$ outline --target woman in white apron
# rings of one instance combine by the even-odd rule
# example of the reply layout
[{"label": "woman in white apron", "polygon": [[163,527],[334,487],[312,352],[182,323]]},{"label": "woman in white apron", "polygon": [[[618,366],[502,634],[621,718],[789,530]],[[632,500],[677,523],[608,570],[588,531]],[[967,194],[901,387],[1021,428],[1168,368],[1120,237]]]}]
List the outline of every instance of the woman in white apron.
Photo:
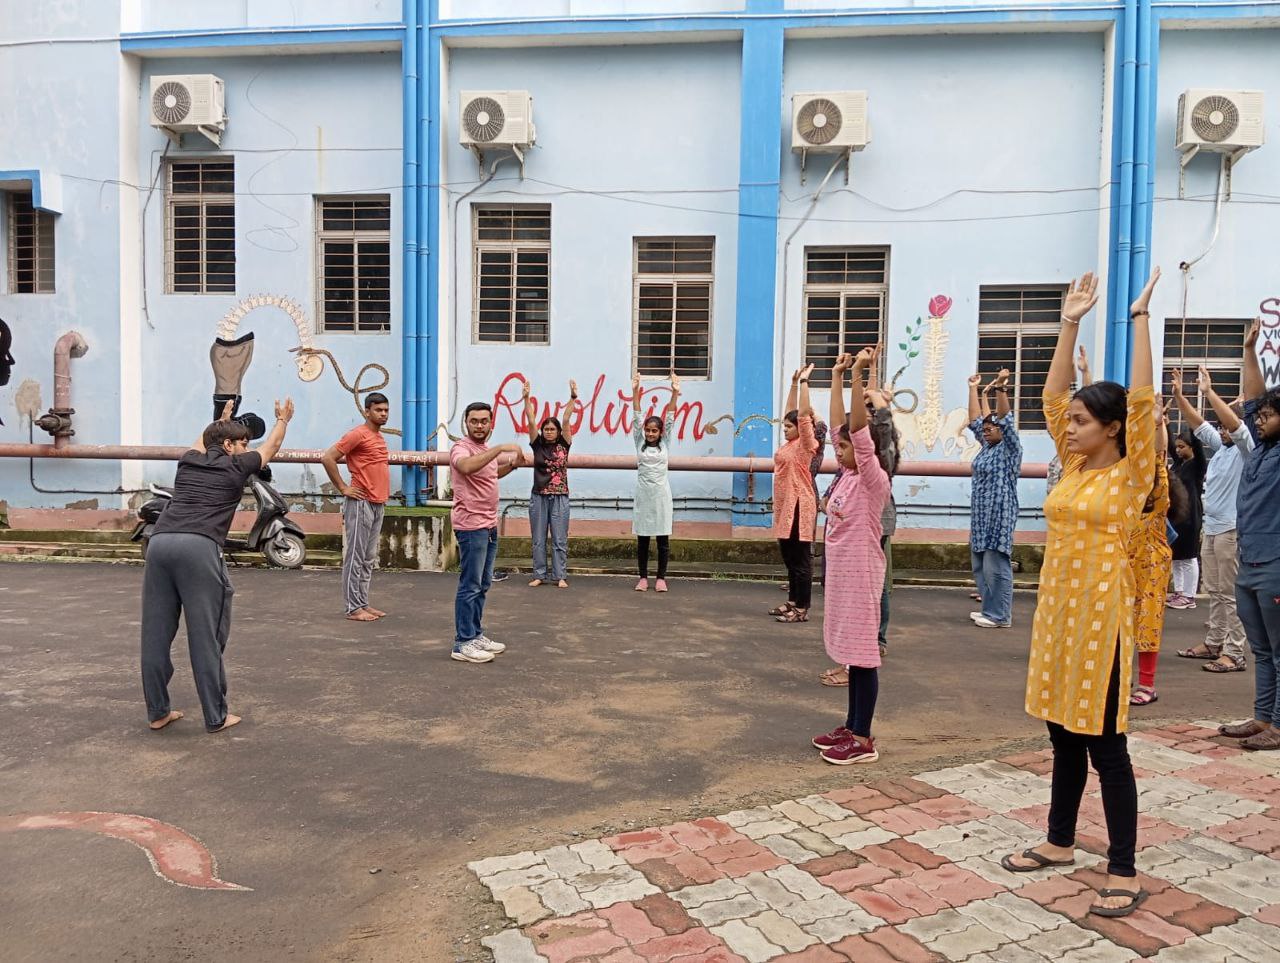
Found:
[{"label": "woman in white apron", "polygon": [[642,419],[640,375],[636,372],[632,381],[634,414],[632,433],[637,452],[637,481],[634,501],[633,532],[637,539],[637,556],[639,579],[634,590],[644,592],[649,588],[648,569],[650,538],[657,537],[658,559],[655,589],[661,593],[667,591],[666,575],[669,557],[669,543],[673,522],[672,497],[668,479],[669,444],[680,391],[679,378],[673,372],[670,383],[671,397],[661,416],[652,416]]}]

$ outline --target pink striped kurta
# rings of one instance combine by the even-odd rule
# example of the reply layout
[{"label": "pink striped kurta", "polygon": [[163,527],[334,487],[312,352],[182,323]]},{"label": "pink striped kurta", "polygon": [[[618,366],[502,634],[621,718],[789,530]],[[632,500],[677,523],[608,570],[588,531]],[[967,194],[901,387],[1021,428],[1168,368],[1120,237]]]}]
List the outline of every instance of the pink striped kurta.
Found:
[{"label": "pink striped kurta", "polygon": [[874,669],[881,664],[877,635],[886,562],[880,543],[882,532],[881,516],[890,491],[890,479],[878,459],[871,433],[865,426],[851,436],[859,471],[844,471],[831,493],[828,501],[825,549],[824,602],[824,640],[827,653],[836,663]]}]

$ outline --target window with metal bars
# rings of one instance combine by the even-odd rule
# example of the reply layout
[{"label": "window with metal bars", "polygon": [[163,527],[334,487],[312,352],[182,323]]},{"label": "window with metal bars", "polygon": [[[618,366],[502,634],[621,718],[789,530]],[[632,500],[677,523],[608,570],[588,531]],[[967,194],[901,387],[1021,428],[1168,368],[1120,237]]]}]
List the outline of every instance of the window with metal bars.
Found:
[{"label": "window with metal bars", "polygon": [[[1197,387],[1198,367],[1202,364],[1209,370],[1216,394],[1229,402],[1238,397],[1242,387],[1243,347],[1244,336],[1249,323],[1249,319],[1202,319],[1166,318],[1164,322],[1164,386],[1170,386],[1175,371],[1181,371],[1184,394],[1197,411],[1213,422],[1217,421],[1207,401],[1200,395]],[[1179,408],[1175,405],[1169,408],[1170,426],[1179,431],[1186,427]]]},{"label": "window with metal bars", "polygon": [[1002,368],[1011,370],[1011,403],[1019,430],[1047,430],[1043,410],[1043,390],[1058,338],[1065,286],[1045,285],[1041,286],[981,286],[979,294],[978,334],[978,369],[986,382]]},{"label": "window with metal bars", "polygon": [[389,332],[391,325],[391,203],[389,195],[364,197],[346,196],[316,198],[317,314],[321,331],[370,333]]},{"label": "window with metal bars", "polygon": [[8,196],[8,266],[9,294],[32,294],[55,293],[54,218],[50,213],[33,207],[31,192],[11,192]]},{"label": "window with metal bars", "polygon": [[201,294],[234,293],[236,286],[234,159],[229,156],[185,161],[173,161],[168,164],[165,245],[166,293],[188,293]]},{"label": "window with metal bars", "polygon": [[711,375],[711,339],[714,272],[714,237],[636,237],[634,242],[633,285],[633,354],[635,369],[642,376],[667,377],[673,373],[684,378],[709,379]]},{"label": "window with metal bars", "polygon": [[830,387],[832,367],[840,353],[855,353],[863,348],[883,344],[887,311],[889,249],[882,247],[805,248],[804,321],[804,364],[815,364],[810,387]]},{"label": "window with metal bars", "polygon": [[473,297],[472,302],[473,340],[480,343],[549,344],[549,278],[551,231],[551,206],[473,206]]}]

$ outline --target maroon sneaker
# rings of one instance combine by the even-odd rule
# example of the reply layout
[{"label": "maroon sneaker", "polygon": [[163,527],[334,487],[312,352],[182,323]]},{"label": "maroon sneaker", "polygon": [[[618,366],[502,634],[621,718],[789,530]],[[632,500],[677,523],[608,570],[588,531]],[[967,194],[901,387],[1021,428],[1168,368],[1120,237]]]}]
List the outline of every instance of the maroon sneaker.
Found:
[{"label": "maroon sneaker", "polygon": [[826,750],[842,744],[854,738],[853,733],[845,727],[839,727],[832,732],[814,737],[811,741],[813,746],[820,750]]},{"label": "maroon sneaker", "polygon": [[822,751],[821,757],[824,761],[836,765],[844,765],[875,762],[878,758],[878,753],[875,748],[874,739],[869,737],[865,742],[851,736],[847,741]]}]

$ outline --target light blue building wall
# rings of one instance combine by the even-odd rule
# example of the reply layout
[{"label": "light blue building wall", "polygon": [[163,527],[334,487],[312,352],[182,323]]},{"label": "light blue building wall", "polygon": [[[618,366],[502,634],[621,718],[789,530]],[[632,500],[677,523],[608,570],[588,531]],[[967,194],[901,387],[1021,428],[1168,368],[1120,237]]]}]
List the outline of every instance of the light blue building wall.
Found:
[{"label": "light blue building wall", "polygon": [[[386,335],[310,334],[314,345],[333,352],[349,382],[366,362],[387,367],[397,424],[415,417],[405,447],[422,447],[439,421],[459,432],[458,412],[469,400],[498,397],[498,441],[513,438],[514,373],[529,377],[540,399],[561,401],[569,376],[596,405],[578,451],[626,453],[631,442],[616,428],[632,362],[632,238],[662,234],[715,237],[711,377],[684,385],[704,427],[722,415],[781,414],[786,374],[800,363],[804,248],[869,244],[890,249],[885,366],[921,403],[899,417],[913,460],[965,461],[973,451],[957,432],[978,347],[977,302],[981,285],[1059,284],[1094,266],[1115,289],[1081,330],[1099,371],[1124,369],[1126,302],[1149,258],[1166,269],[1155,318],[1181,316],[1179,264],[1210,245],[1217,159],[1193,161],[1181,200],[1173,129],[1178,93],[1187,87],[1258,88],[1267,96],[1269,145],[1239,161],[1217,243],[1190,275],[1189,317],[1246,318],[1280,290],[1275,264],[1276,122],[1280,112],[1280,5],[1273,2],[855,2],[851,0],[247,0],[70,2],[21,8],[0,23],[0,115],[15,120],[0,144],[0,191],[41,181],[57,202],[57,293],[17,295],[0,283],[0,313],[14,329],[18,368],[0,394],[0,441],[26,441],[19,407],[52,404],[52,346],[63,331],[80,330],[91,350],[72,363],[78,444],[185,444],[207,418],[212,381],[206,356],[218,319],[241,299],[260,294],[292,298],[315,323],[315,195],[383,193],[392,196],[392,328]],[[236,295],[163,294],[164,182],[151,189],[166,139],[147,123],[151,75],[212,72],[225,80],[230,121],[220,150],[190,134],[179,154],[236,158]],[[543,203],[552,206],[550,346],[478,345],[472,337],[471,209],[475,203]],[[356,416],[330,365],[316,382],[299,381],[290,352],[300,335],[276,308],[260,308],[239,325],[259,338],[243,407],[267,413],[276,394],[292,394],[301,408],[289,444],[322,447]],[[810,156],[803,184],[789,138],[792,92],[868,90],[873,143],[853,157],[849,185],[838,171],[804,220],[831,157]],[[474,158],[457,144],[460,90],[529,89],[539,136],[521,181],[510,161],[482,186]],[[167,478],[172,468],[82,461],[35,465],[42,493],[29,485],[26,462],[0,458],[0,498],[14,505],[125,504],[127,497],[94,494]],[[968,481],[910,477],[896,483],[909,525],[965,527]],[[680,518],[726,520],[736,489],[729,475],[678,474],[675,495],[691,500]],[[777,439],[756,425],[735,442],[730,423],[714,434],[687,431],[681,454],[767,454]],[[950,298],[937,357],[901,358],[899,337],[938,294]],[[603,518],[631,491],[629,473],[577,472],[573,490]],[[318,492],[317,470],[286,469],[283,488]],[[1049,458],[1047,436],[1026,432],[1027,461]],[[1037,513],[1041,484],[1024,482],[1026,515]],[[527,492],[526,472],[504,484],[508,499]]]}]

